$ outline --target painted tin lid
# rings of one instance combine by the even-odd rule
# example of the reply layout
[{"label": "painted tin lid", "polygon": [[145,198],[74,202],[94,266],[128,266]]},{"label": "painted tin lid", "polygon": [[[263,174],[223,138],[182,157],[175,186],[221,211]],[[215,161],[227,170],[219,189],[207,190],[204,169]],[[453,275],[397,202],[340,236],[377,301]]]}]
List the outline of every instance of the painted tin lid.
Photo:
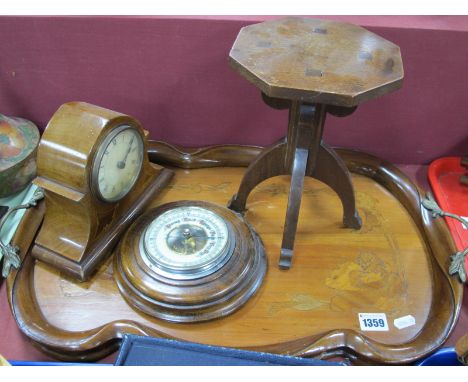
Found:
[{"label": "painted tin lid", "polygon": [[11,117],[7,117],[0,114],[0,172],[6,171],[28,158],[31,153],[37,148],[40,136],[38,128],[31,122],[21,118]]}]

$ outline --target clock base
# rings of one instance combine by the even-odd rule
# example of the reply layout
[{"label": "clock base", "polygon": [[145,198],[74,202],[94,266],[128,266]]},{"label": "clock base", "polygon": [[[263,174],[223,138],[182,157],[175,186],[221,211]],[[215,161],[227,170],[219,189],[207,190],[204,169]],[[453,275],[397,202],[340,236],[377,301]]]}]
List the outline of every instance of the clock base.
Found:
[{"label": "clock base", "polygon": [[118,241],[120,237],[130,225],[147,207],[150,202],[164,189],[171,179],[173,175],[173,171],[150,164],[152,168],[152,173],[143,183],[144,185],[139,192],[132,195],[132,199],[128,201],[124,207],[120,209],[121,213],[116,216],[108,226],[92,243],[79,261],[75,261],[63,255],[64,251],[59,252],[53,248],[42,245],[37,240],[31,251],[32,255],[37,259],[52,265],[67,274],[81,281],[87,281],[98,267],[111,253]]},{"label": "clock base", "polygon": [[[148,212],[142,216],[132,225],[123,238],[114,258],[114,278],[121,294],[132,307],[154,317],[173,322],[197,322],[211,320],[229,315],[246,303],[259,289],[266,273],[267,262],[263,246],[259,237],[240,215],[224,207],[201,201],[181,201],[166,204]],[[179,279],[176,274],[163,276],[145,263],[140,243],[148,225],[164,212],[182,206],[197,206],[208,210],[219,216],[229,225],[233,243],[232,255],[222,267],[210,273],[194,279]]]}]

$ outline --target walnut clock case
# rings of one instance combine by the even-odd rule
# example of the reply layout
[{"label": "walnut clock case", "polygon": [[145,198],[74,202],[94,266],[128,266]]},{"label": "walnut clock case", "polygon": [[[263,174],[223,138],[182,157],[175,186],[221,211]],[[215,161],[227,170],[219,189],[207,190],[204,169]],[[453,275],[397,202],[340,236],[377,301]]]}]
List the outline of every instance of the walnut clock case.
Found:
[{"label": "walnut clock case", "polygon": [[149,162],[146,152],[146,133],[137,120],[129,116],[86,103],[73,102],[62,105],[52,117],[42,136],[37,155],[38,176],[33,183],[43,188],[45,192],[46,212],[43,223],[32,250],[33,257],[50,264],[83,281],[89,278],[98,265],[109,255],[121,235],[154,197],[169,181],[172,176],[172,172]]}]

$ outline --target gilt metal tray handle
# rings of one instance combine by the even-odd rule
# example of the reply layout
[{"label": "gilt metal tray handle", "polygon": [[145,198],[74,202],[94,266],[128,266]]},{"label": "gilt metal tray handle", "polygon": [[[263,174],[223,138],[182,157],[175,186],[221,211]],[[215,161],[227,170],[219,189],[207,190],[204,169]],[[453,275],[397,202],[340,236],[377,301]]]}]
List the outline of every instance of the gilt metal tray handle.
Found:
[{"label": "gilt metal tray handle", "polygon": [[[21,260],[19,254],[19,247],[13,244],[5,243],[0,239],[0,262],[3,257],[2,278],[7,278],[10,272],[11,268],[19,269],[21,264]],[[23,209],[28,209],[37,205],[37,204],[44,196],[43,190],[41,188],[37,188],[34,193],[31,199],[27,203],[13,207],[8,209],[4,216],[0,220],[0,231],[8,219],[13,214],[17,211]]]}]

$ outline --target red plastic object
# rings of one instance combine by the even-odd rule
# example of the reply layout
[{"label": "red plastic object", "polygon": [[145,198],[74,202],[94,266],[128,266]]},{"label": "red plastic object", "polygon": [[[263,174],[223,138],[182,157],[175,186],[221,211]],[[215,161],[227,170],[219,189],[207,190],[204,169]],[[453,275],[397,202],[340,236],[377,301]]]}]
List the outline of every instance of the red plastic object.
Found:
[{"label": "red plastic object", "polygon": [[[430,164],[428,171],[428,178],[436,200],[442,210],[464,217],[468,217],[468,185],[463,185],[460,181],[460,177],[467,173],[467,169],[460,165],[461,157],[444,157],[436,160]],[[445,217],[446,221],[459,251],[468,247],[468,227],[465,228],[460,222],[454,219]],[[465,260],[465,268],[468,269],[468,256]]]}]

